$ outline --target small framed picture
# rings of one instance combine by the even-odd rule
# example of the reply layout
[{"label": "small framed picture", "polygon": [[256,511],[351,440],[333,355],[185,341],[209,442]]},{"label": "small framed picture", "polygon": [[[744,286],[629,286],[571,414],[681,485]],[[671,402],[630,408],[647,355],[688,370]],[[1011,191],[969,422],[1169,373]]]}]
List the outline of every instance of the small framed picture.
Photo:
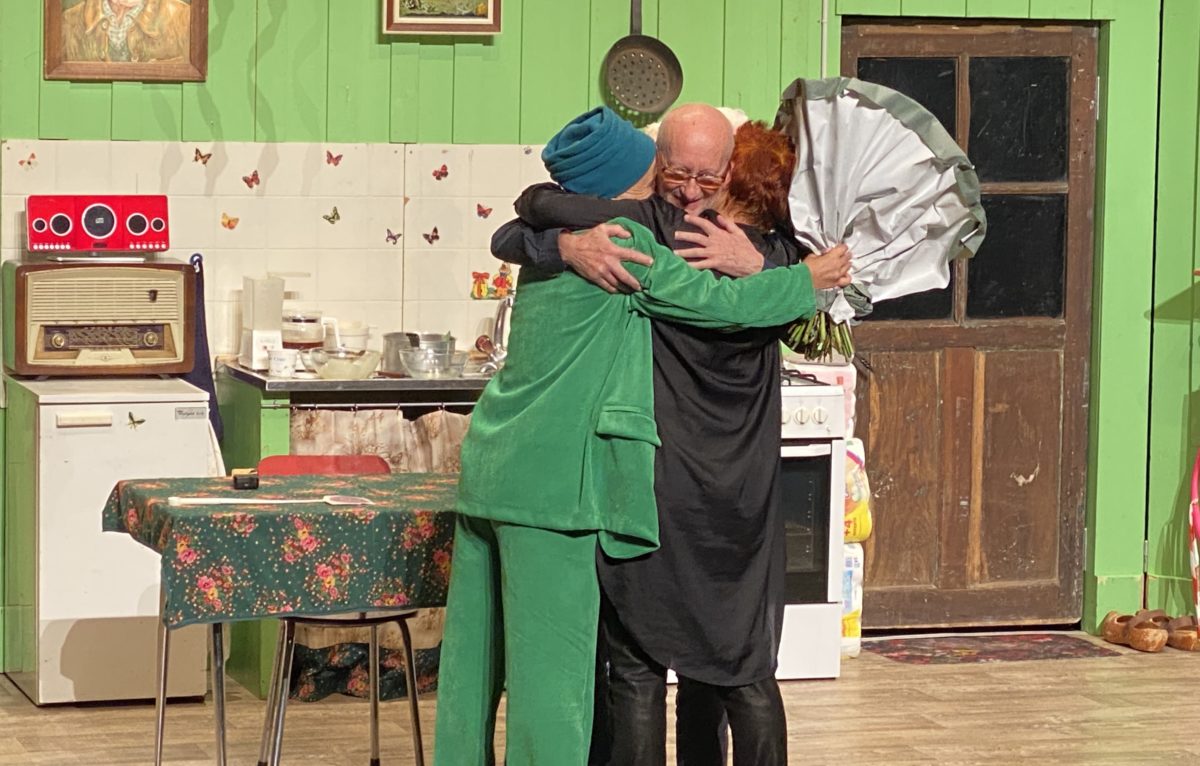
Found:
[{"label": "small framed picture", "polygon": [[44,0],[44,77],[49,80],[135,81],[205,81],[207,68],[209,0]]},{"label": "small framed picture", "polygon": [[495,35],[501,32],[501,0],[383,0],[383,32],[387,34],[408,35]]}]

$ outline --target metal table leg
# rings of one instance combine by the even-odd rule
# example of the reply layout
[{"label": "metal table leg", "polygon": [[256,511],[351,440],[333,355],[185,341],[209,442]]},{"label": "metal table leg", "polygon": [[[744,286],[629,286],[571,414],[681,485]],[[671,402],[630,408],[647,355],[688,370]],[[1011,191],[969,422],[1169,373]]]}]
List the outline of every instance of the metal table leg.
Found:
[{"label": "metal table leg", "polygon": [[160,594],[160,609],[158,625],[157,658],[156,709],[156,721],[154,766],[161,766],[162,762],[165,719],[165,709],[167,693],[167,675],[169,655],[170,632],[166,625],[164,617],[165,597]]},{"label": "metal table leg", "polygon": [[404,643],[406,674],[406,680],[410,709],[414,754],[414,761],[417,766],[424,766],[423,746],[419,713],[419,705],[415,664],[415,653],[413,649],[411,633],[406,619],[398,620]]},{"label": "metal table leg", "polygon": [[370,716],[369,732],[370,738],[370,766],[380,766],[379,731],[379,693],[380,657],[377,625],[370,625],[368,669]]},{"label": "metal table leg", "polygon": [[292,670],[295,636],[295,623],[291,620],[283,619],[285,629],[283,653],[284,657],[283,672],[280,677],[278,702],[275,718],[273,736],[274,741],[271,756],[271,766],[279,766],[280,762],[286,710],[290,687],[290,678]]},{"label": "metal table leg", "polygon": [[216,761],[219,766],[226,766],[226,728],[225,705],[225,665],[223,643],[223,625],[219,623],[213,623],[211,632],[212,640],[212,656],[211,660],[216,740]]},{"label": "metal table leg", "polygon": [[283,676],[283,665],[285,661],[285,625],[281,620],[278,625],[277,638],[272,674],[268,691],[259,756],[257,766],[270,766],[274,731],[275,713],[279,700],[279,689],[280,681]]}]

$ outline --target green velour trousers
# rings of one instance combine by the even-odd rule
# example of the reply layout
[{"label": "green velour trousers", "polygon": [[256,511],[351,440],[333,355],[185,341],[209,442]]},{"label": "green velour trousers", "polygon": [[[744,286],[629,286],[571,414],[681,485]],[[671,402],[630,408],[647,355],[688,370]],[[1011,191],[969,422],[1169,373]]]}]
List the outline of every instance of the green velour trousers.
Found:
[{"label": "green velour trousers", "polygon": [[457,522],[437,696],[435,766],[492,766],[495,762],[493,743],[497,707],[502,691],[507,690],[505,763],[509,766],[586,766],[592,730],[599,592],[595,561],[597,536],[595,532],[560,532],[459,515]]}]

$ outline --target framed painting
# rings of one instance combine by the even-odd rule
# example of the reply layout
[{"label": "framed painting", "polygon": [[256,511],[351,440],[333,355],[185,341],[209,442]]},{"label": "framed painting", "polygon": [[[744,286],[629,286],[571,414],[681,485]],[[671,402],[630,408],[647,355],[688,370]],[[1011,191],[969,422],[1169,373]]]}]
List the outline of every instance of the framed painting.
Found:
[{"label": "framed painting", "polygon": [[44,78],[51,80],[125,81],[202,81],[206,78],[208,42],[208,0],[44,0]]},{"label": "framed painting", "polygon": [[501,32],[501,0],[383,0],[383,33],[388,34],[419,35],[495,35]]}]

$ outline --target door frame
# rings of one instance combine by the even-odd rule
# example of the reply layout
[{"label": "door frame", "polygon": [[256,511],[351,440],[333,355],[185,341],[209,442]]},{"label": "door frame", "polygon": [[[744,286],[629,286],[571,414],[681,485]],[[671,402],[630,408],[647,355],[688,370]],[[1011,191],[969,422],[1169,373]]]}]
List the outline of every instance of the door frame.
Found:
[{"label": "door frame", "polygon": [[[1112,608],[1127,612],[1141,605],[1144,599],[1150,405],[1151,317],[1153,306],[1160,4],[1159,0],[1102,0],[1068,5],[1060,0],[1031,0],[1027,3],[973,0],[837,0],[823,32],[829,72],[840,71],[842,17],[962,19],[988,17],[1021,21],[1100,22],[1095,227],[1087,476],[1083,574],[1083,628],[1095,632],[1102,615]],[[823,43],[818,25],[814,43]],[[1104,215],[1111,205],[1114,215]]]}]

